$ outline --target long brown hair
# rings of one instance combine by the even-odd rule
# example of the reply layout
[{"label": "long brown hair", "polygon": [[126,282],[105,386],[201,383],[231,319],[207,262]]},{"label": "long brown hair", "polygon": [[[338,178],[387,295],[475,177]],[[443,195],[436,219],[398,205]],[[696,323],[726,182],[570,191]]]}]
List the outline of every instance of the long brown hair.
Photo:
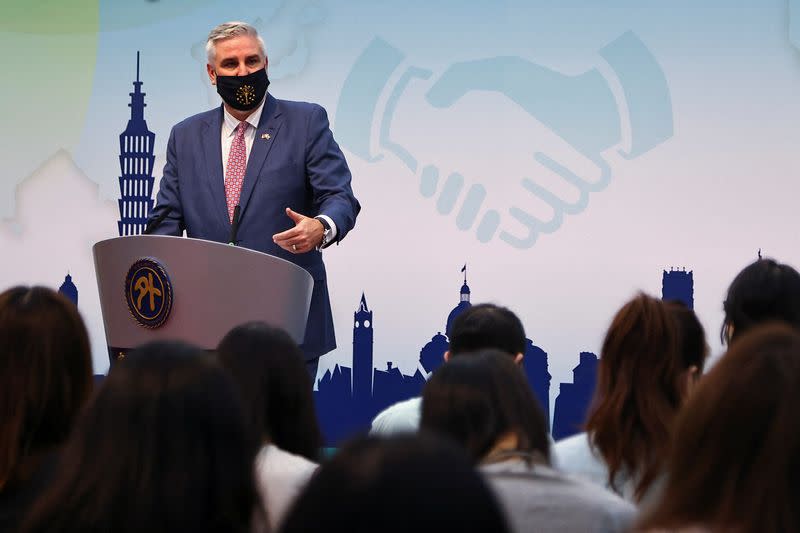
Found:
[{"label": "long brown hair", "polygon": [[79,412],[91,393],[92,381],[91,357],[87,330],[74,304],[54,291],[44,287],[14,287],[0,294],[0,491],[16,482],[24,482],[36,467],[43,454],[61,445],[66,439]]},{"label": "long brown hair", "polygon": [[302,351],[285,331],[260,322],[250,322],[234,328],[221,341],[217,349],[218,359],[234,379],[244,400],[245,411],[254,431],[285,451],[318,461],[323,441],[315,410],[311,381],[306,368]]},{"label": "long brown hair", "polygon": [[242,533],[251,531],[251,520],[258,505],[253,466],[258,443],[249,430],[239,394],[231,378],[219,364],[200,349],[183,343],[159,341],[141,346],[115,365],[80,418],[59,459],[58,471],[50,485],[33,506],[21,531],[29,533],[112,532],[119,533],[171,533],[181,531],[224,533]]},{"label": "long brown hair", "polygon": [[[688,368],[695,365],[701,370],[705,357],[705,338],[693,312],[674,303],[668,303],[640,293],[619,310],[607,332],[602,348],[595,395],[586,426],[592,444],[605,461],[609,473],[608,484],[614,488],[617,475],[623,472],[631,476],[635,483],[635,499],[640,499],[662,471],[664,459],[668,449],[673,420],[683,400],[684,392],[682,381]],[[688,323],[692,317],[696,326],[693,333],[681,324]],[[701,340],[697,341],[698,330]],[[691,317],[681,316],[690,313]]]},{"label": "long brown hair", "polygon": [[718,531],[725,530],[771,532],[800,531],[800,426],[797,421],[797,407],[800,403],[800,333],[783,323],[758,326],[738,339],[720,361],[703,379],[676,420],[673,450],[667,464],[669,472],[661,500],[641,522],[640,529],[663,528],[699,525]]}]

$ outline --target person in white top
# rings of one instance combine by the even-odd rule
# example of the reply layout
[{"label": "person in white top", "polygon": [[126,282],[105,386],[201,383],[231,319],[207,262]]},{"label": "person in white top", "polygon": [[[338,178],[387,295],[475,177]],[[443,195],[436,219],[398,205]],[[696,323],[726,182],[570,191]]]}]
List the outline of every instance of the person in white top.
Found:
[{"label": "person in white top", "polygon": [[616,314],[606,334],[601,351],[595,395],[586,425],[586,431],[556,443],[554,449],[560,469],[610,489],[632,502],[645,506],[652,502],[663,482],[664,464],[670,441],[672,422],[702,371],[708,350],[704,331],[694,312],[681,303],[664,301],[641,293],[623,306]]},{"label": "person in white top", "polygon": [[300,349],[286,332],[259,322],[253,322],[234,328],[222,340],[217,349],[219,360],[230,373],[239,387],[253,432],[261,438],[262,446],[254,465],[258,487],[271,529],[276,530],[295,499],[318,467],[317,461],[322,445],[322,437],[315,412],[311,384]]},{"label": "person in white top", "polygon": [[544,416],[523,373],[503,352],[488,350],[455,359],[436,370],[424,390],[420,432],[434,432],[452,439],[464,448],[493,487],[517,533],[580,532],[614,533],[627,531],[636,517],[635,507],[609,491],[551,468],[548,433]]},{"label": "person in white top", "polygon": [[[518,365],[522,365],[526,344],[526,336],[520,319],[509,309],[492,304],[485,303],[470,307],[454,320],[450,334],[449,350],[442,354],[445,362],[464,353],[469,353],[483,349],[496,349],[509,354]],[[419,426],[421,398],[417,397],[394,404],[378,414],[372,422],[370,434],[383,436],[401,433],[416,432]]]}]

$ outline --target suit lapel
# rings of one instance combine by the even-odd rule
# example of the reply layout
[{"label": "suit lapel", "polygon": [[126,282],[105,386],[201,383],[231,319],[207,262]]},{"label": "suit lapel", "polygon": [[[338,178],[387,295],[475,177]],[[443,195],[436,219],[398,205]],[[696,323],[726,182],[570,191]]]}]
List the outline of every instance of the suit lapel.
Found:
[{"label": "suit lapel", "polygon": [[240,201],[241,211],[241,216],[243,216],[252,193],[261,175],[261,169],[274,143],[283,120],[276,99],[268,94],[248,159]]},{"label": "suit lapel", "polygon": [[205,178],[215,206],[215,210],[225,225],[230,225],[225,192],[222,161],[221,138],[221,131],[223,115],[222,106],[219,111],[212,116],[203,133],[203,143],[207,170]]}]

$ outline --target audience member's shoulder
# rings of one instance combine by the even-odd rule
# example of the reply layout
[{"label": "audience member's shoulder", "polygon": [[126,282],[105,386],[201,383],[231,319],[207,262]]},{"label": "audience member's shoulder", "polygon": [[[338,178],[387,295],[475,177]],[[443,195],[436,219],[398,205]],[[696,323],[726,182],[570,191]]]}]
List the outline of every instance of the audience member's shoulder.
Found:
[{"label": "audience member's shoulder", "polygon": [[541,477],[549,477],[553,482],[568,488],[568,492],[575,494],[580,500],[592,504],[596,504],[598,509],[615,509],[624,513],[629,512],[636,513],[636,506],[620,496],[604,487],[589,481],[582,477],[566,473],[545,467],[538,467]]},{"label": "audience member's shoulder", "polygon": [[266,444],[259,452],[256,458],[257,471],[269,475],[310,476],[317,469],[318,464],[304,457],[286,451],[272,444]]},{"label": "audience member's shoulder", "polygon": [[387,408],[376,416],[372,423],[370,434],[386,436],[401,433],[415,432],[419,429],[421,406],[421,397],[417,397],[396,403]]},{"label": "audience member's shoulder", "polygon": [[556,449],[565,453],[585,453],[590,447],[587,433],[581,432],[566,438],[556,441],[555,446]]},{"label": "audience member's shoulder", "polygon": [[593,450],[587,433],[579,433],[568,438],[557,441],[553,448],[555,458],[555,462],[561,471],[586,475],[605,477],[607,473],[605,466],[602,461]]},{"label": "audience member's shoulder", "polygon": [[560,529],[574,531],[618,532],[628,531],[636,518],[637,512],[636,507],[608,490],[579,478],[540,465],[529,467],[520,461],[483,466],[481,469],[498,492],[508,508],[509,515],[520,525],[522,531],[530,530],[524,524],[537,523],[542,530],[555,531]]}]

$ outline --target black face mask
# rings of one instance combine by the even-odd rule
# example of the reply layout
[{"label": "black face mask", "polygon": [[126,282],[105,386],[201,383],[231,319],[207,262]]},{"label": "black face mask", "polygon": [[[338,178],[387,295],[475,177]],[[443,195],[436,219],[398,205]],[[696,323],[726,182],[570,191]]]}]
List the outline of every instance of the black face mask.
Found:
[{"label": "black face mask", "polygon": [[244,76],[216,76],[216,83],[217,91],[225,103],[226,103],[236,110],[245,111],[256,108],[262,101],[266,93],[269,83],[266,70],[262,68],[255,72]]}]

